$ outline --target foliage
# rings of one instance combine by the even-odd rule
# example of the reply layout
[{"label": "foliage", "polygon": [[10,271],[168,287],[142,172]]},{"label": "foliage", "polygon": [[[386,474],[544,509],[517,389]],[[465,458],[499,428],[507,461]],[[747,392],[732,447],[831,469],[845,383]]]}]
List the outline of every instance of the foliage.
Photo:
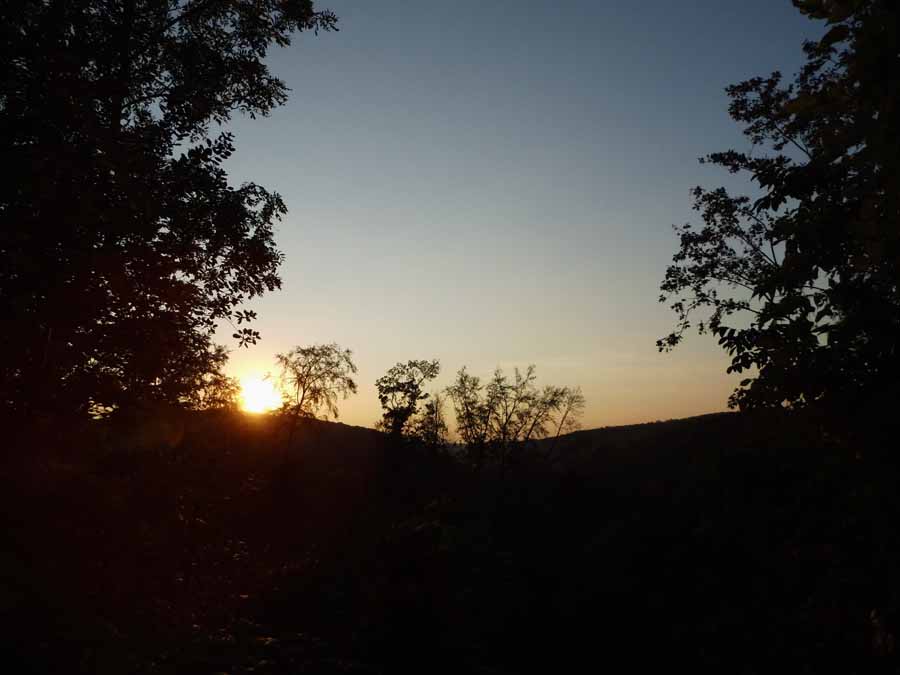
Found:
[{"label": "foliage", "polygon": [[444,395],[434,392],[424,404],[422,408],[410,421],[410,436],[424,447],[431,450],[439,450],[445,447],[449,440],[449,431],[444,410],[445,402]]},{"label": "foliage", "polygon": [[481,673],[576,672],[603,654],[640,672],[663,672],[675,662],[691,663],[697,673],[721,673],[739,658],[741,673],[896,673],[900,657],[894,645],[900,632],[900,544],[896,535],[900,465],[859,447],[821,449],[799,425],[804,416],[762,411],[595,430],[566,437],[563,471],[551,470],[536,452],[501,480],[459,469],[451,456],[409,452],[397,463],[382,433],[310,420],[295,439],[302,451],[287,457],[277,452],[277,419],[215,412],[182,414],[183,440],[171,450],[123,455],[115,450],[131,439],[90,423],[82,434],[43,427],[19,446],[45,452],[9,452],[0,471],[0,497],[4,522],[4,661],[8,672],[145,673],[168,672],[289,673],[419,673]]},{"label": "foliage", "polygon": [[240,384],[237,379],[226,375],[223,370],[227,357],[227,353],[223,347],[219,346],[213,352],[217,358],[216,362],[198,372],[193,383],[184,387],[188,393],[183,402],[188,407],[195,410],[208,410],[227,409],[232,410],[237,408],[240,389]]},{"label": "foliage", "polygon": [[818,401],[836,408],[855,401],[860,405],[894,389],[897,375],[897,341],[900,334],[900,229],[900,141],[895,129],[900,128],[899,81],[898,4],[884,0],[841,2],[795,0],[795,5],[809,17],[825,21],[830,28],[821,40],[804,44],[806,62],[792,83],[784,85],[779,71],[728,87],[729,111],[754,146],[752,152],[729,151],[712,154],[703,160],[751,177],[759,197],[733,196],[724,189],[694,189],[695,209],[702,213],[703,227],[676,227],[682,244],[663,280],[660,301],[671,301],[678,318],[675,330],[657,343],[662,351],[678,345],[697,310],[711,310],[697,325],[701,333],[709,329],[733,358],[728,372],[753,372],[732,395],[730,405],[744,408],[787,405],[796,408]]},{"label": "foliage", "polygon": [[440,373],[440,362],[436,359],[431,361],[423,360],[411,360],[406,363],[398,363],[389,369],[385,375],[376,380],[376,386],[380,403],[384,411],[380,425],[393,436],[398,437],[402,435],[410,419],[416,414],[419,402],[428,398],[429,394],[422,391],[422,384],[433,379]]},{"label": "foliage", "polygon": [[458,372],[455,382],[446,390],[453,402],[459,435],[466,447],[470,460],[478,467],[490,460],[505,464],[510,458],[513,449],[532,440],[575,430],[584,407],[584,397],[579,388],[547,386],[539,389],[536,384],[535,366],[530,365],[523,374],[517,367],[512,382],[498,367],[489,382],[482,384],[480,378],[467,373],[465,367]]},{"label": "foliage", "polygon": [[4,166],[17,167],[0,186],[0,313],[7,355],[0,370],[0,404],[12,409],[76,411],[149,399],[176,402],[191,395],[187,387],[220,361],[211,337],[218,321],[233,321],[240,346],[255,343],[258,333],[244,325],[255,313],[236,309],[242,302],[281,286],[277,271],[282,258],[274,245],[272,225],[286,212],[280,196],[253,183],[232,187],[222,164],[234,151],[232,134],[215,131],[236,112],[250,116],[265,115],[286,100],[287,86],[271,74],[264,59],[269,45],[286,46],[294,32],[334,28],[336,19],[330,12],[315,12],[309,0],[146,0],[59,2],[13,0],[0,8],[4,84],[0,100],[0,156]]},{"label": "foliage", "polygon": [[276,362],[281,369],[280,382],[285,398],[285,408],[294,418],[303,417],[315,418],[322,410],[326,419],[329,415],[338,418],[337,402],[339,397],[347,398],[357,392],[357,385],[352,376],[358,370],[353,362],[351,350],[342,348],[335,343],[304,347],[299,346],[284,354],[276,354]]},{"label": "foliage", "polygon": [[580,387],[562,389],[560,398],[555,411],[557,416],[556,429],[550,450],[552,454],[561,435],[571,433],[581,428],[580,418],[584,411],[586,401]]}]

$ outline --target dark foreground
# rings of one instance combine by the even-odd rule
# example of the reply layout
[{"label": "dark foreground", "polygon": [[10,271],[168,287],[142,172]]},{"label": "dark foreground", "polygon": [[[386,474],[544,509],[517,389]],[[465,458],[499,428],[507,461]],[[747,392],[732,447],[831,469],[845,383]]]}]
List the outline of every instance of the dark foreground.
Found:
[{"label": "dark foreground", "polygon": [[308,424],[288,450],[278,421],[211,413],[113,431],[92,427],[17,434],[3,460],[0,487],[3,546],[0,550],[0,614],[4,672],[131,673],[510,673],[693,667],[694,672],[898,672],[900,573],[898,467],[887,450],[823,436],[815,425],[773,418],[724,415],[574,434],[550,452],[547,444],[524,452],[522,461],[504,471],[473,472],[449,457],[388,445],[382,436],[363,429],[320,423]]}]

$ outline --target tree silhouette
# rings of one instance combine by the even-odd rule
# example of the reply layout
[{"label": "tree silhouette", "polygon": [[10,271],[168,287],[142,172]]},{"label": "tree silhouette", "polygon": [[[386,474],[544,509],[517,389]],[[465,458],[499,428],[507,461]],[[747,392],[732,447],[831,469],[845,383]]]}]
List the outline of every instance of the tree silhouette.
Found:
[{"label": "tree silhouette", "polygon": [[280,384],[285,397],[284,410],[291,418],[290,441],[300,418],[314,418],[323,411],[326,418],[330,415],[336,419],[339,414],[337,403],[339,397],[346,398],[357,392],[357,386],[352,376],[358,371],[352,360],[352,350],[342,348],[335,343],[297,347],[286,353],[276,355],[276,362],[281,369]]},{"label": "tree silhouette", "polygon": [[468,373],[465,366],[458,371],[455,382],[445,389],[453,404],[458,434],[465,447],[470,461],[477,467],[483,466],[487,458],[487,447],[490,439],[492,412],[490,405],[482,398],[483,385],[478,377]]},{"label": "tree silhouette", "polygon": [[120,406],[142,398],[181,403],[200,373],[219,361],[211,337],[218,321],[233,321],[239,345],[254,343],[259,334],[244,325],[256,315],[236,309],[246,300],[280,287],[277,269],[282,259],[273,242],[272,224],[286,212],[280,196],[252,183],[231,187],[222,165],[234,150],[232,135],[212,129],[226,123],[235,111],[253,117],[266,114],[286,100],[286,85],[270,73],[264,59],[269,45],[288,45],[293,32],[334,28],[336,19],[330,12],[315,12],[309,0],[147,0],[56,2],[13,0],[0,8],[4,85],[0,103],[0,153],[4,166],[17,168],[0,185],[0,314],[6,347],[0,374],[0,405],[17,410],[85,411],[94,406]]},{"label": "tree silhouette", "polygon": [[376,381],[379,399],[384,410],[383,417],[380,424],[391,436],[398,438],[402,435],[409,421],[416,413],[419,402],[428,398],[429,394],[422,391],[422,385],[427,381],[433,380],[440,372],[440,362],[436,359],[432,361],[420,360],[411,360],[406,363],[398,363],[389,369],[386,374]]},{"label": "tree silhouette", "polygon": [[547,437],[552,432],[556,439],[562,433],[575,430],[585,404],[584,396],[579,388],[547,386],[539,389],[536,384],[535,366],[529,365],[523,374],[517,367],[512,380],[499,368],[495,370],[491,379],[484,385],[478,377],[467,374],[465,367],[459,371],[453,384],[446,389],[453,402],[459,436],[465,445],[471,462],[478,468],[490,460],[504,466],[511,460],[515,450],[530,441]]},{"label": "tree silhouette", "polygon": [[446,421],[444,409],[445,404],[444,396],[439,393],[433,393],[420,410],[410,421],[410,434],[416,441],[429,450],[439,450],[447,446],[449,430]]},{"label": "tree silhouette", "polygon": [[586,400],[580,387],[563,389],[556,408],[557,416],[555,423],[556,428],[549,454],[554,453],[560,435],[573,432],[581,428],[580,418],[583,413],[586,404]]},{"label": "tree silhouette", "polygon": [[702,213],[703,227],[678,227],[681,245],[662,283],[660,301],[671,301],[678,318],[675,330],[657,343],[662,351],[679,344],[697,309],[711,312],[696,324],[700,332],[711,331],[733,358],[728,372],[757,371],[742,381],[729,403],[744,408],[788,405],[797,408],[817,401],[843,411],[848,404],[864,405],[894,389],[898,373],[898,337],[900,333],[900,196],[900,142],[898,138],[900,51],[897,34],[898,4],[877,0],[837,4],[823,0],[795,0],[795,5],[809,17],[825,21],[831,27],[820,41],[804,44],[806,62],[792,84],[784,85],[779,72],[729,87],[730,112],[754,146],[752,153],[729,151],[709,155],[705,160],[735,173],[748,173],[762,195],[756,199],[731,195],[724,189],[694,189],[695,209]]},{"label": "tree silhouette", "polygon": [[227,352],[223,347],[219,346],[211,350],[214,361],[201,367],[195,367],[193,373],[193,382],[187,382],[185,388],[187,392],[181,402],[188,408],[198,410],[225,409],[237,409],[240,385],[237,379],[226,375],[223,370],[227,359]]}]

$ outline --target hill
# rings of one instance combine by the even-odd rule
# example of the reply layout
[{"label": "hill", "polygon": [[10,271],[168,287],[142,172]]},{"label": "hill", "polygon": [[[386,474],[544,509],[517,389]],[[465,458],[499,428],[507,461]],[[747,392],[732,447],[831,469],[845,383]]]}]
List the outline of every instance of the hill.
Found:
[{"label": "hill", "polygon": [[291,447],[277,418],[206,414],[152,419],[122,427],[62,428],[18,436],[16,452],[8,453],[0,474],[5,545],[0,563],[6,663],[17,663],[18,672],[400,672],[529,672],[581,668],[625,657],[633,670],[686,663],[701,671],[891,672],[898,664],[894,643],[900,595],[896,526],[898,470],[884,454],[824,441],[813,423],[783,416],[713,415],[650,424],[582,431],[522,452],[520,461],[502,472],[473,472],[450,457],[390,445],[373,430],[319,422],[304,424]]}]

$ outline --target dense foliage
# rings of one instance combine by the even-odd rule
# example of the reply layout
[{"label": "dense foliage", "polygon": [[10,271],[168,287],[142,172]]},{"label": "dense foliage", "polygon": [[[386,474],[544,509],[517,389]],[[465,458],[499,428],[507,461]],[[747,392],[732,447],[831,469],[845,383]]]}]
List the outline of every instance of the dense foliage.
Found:
[{"label": "dense foliage", "polygon": [[729,151],[712,154],[704,160],[752,178],[758,197],[733,196],[724,189],[694,191],[695,207],[702,215],[703,225],[677,227],[682,245],[663,281],[661,301],[673,300],[678,322],[675,331],[658,342],[660,350],[677,346],[697,310],[712,310],[698,325],[700,332],[710,330],[733,357],[729,372],[749,372],[730,402],[743,408],[787,405],[798,408],[818,401],[834,410],[867,406],[893,393],[898,373],[898,340],[900,336],[900,129],[900,9],[894,0],[795,0],[794,4],[808,17],[826,22],[828,28],[821,40],[804,44],[805,63],[792,83],[785,84],[779,71],[729,87],[730,112],[754,147],[749,152]]},{"label": "dense foliage", "polygon": [[[20,411],[84,411],[96,406],[121,406],[141,399],[181,403],[191,396],[197,381],[220,367],[221,358],[211,339],[218,320],[244,323],[255,314],[237,309],[243,301],[280,286],[277,269],[282,257],[274,246],[272,225],[286,212],[281,197],[254,183],[231,186],[222,164],[234,151],[232,135],[219,129],[236,112],[262,116],[286,100],[286,85],[270,73],[264,59],[270,45],[287,46],[293,32],[334,28],[336,19],[330,12],[315,12],[309,0],[124,0],[120,2],[13,0],[0,8],[0,60],[3,82],[0,94],[0,160],[10,171],[0,186],[0,314],[6,355],[0,368],[0,405]],[[249,327],[235,327],[240,345],[254,342],[259,335]]]},{"label": "dense foliage", "polygon": [[384,410],[379,426],[395,437],[401,436],[410,421],[417,412],[419,403],[429,398],[429,394],[423,390],[423,385],[436,377],[440,371],[440,362],[436,359],[431,361],[423,360],[411,360],[406,363],[398,363],[392,367],[381,377],[376,380],[376,387],[381,405]]},{"label": "dense foliage", "polygon": [[425,401],[422,407],[410,421],[409,436],[417,443],[429,451],[434,452],[445,450],[449,442],[449,430],[445,413],[445,396],[439,392],[431,395],[429,399]]}]

